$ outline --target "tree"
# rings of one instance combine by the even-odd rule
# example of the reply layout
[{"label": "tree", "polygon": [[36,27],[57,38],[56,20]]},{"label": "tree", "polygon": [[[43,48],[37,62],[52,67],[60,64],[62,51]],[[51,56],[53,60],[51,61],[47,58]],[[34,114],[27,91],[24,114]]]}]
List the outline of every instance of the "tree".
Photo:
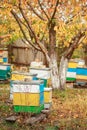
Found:
[{"label": "tree", "polygon": [[2,1],[0,1],[0,39],[2,42],[3,44],[3,42],[6,43],[7,43],[14,40],[18,38],[20,34],[20,30],[17,24],[14,19],[11,15],[10,10],[13,8],[14,4],[12,3],[7,2],[9,1],[4,0]]},{"label": "tree", "polygon": [[[81,26],[81,19],[85,17],[86,15],[87,9],[86,0],[81,1],[73,0],[67,1],[69,0],[37,0],[29,1],[18,0],[20,1],[16,3],[18,4],[11,10],[11,12],[19,26],[25,40],[25,43],[29,44],[33,47],[39,51],[43,52],[49,65],[52,71],[51,72],[52,87],[55,88],[64,88],[64,85],[66,81],[66,71],[68,62],[70,59],[74,51],[85,37],[85,32],[87,29],[86,27]],[[64,26],[64,27],[68,26],[73,27],[75,23],[76,28],[77,27],[67,43],[68,45],[64,52],[61,56],[60,65],[58,69],[57,62],[57,54],[56,49],[57,41],[59,37],[57,34],[59,31],[61,27],[59,26]],[[42,21],[43,21],[44,27],[42,30],[43,31],[45,27],[47,31],[43,32],[43,37],[40,37],[40,33],[36,32],[35,33],[35,28],[37,28],[37,25],[34,29],[33,26],[34,26],[32,18]],[[65,37],[63,36],[61,39],[61,43],[64,44],[65,44]],[[46,40],[49,42],[47,44],[48,48],[46,48],[45,44]],[[64,32],[62,28],[62,34],[64,35]],[[76,24],[79,24],[79,27],[76,26]],[[47,40],[46,34],[49,38]]]}]

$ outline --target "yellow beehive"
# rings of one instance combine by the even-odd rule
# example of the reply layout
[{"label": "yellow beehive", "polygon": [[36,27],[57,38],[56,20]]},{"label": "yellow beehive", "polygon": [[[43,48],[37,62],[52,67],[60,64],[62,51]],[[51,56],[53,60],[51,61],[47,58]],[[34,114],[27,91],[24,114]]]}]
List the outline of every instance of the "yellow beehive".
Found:
[{"label": "yellow beehive", "polygon": [[0,58],[0,62],[3,62],[3,58]]},{"label": "yellow beehive", "polygon": [[31,76],[27,76],[22,74],[12,74],[11,80],[22,80],[22,81],[26,78],[30,78],[31,81]]},{"label": "yellow beehive", "polygon": [[16,74],[12,74],[11,80],[23,80],[24,79],[23,75]]},{"label": "yellow beehive", "polygon": [[45,103],[49,103],[52,102],[52,88],[44,88],[44,101]]},{"label": "yellow beehive", "polygon": [[3,51],[3,57],[8,57],[8,51]]},{"label": "yellow beehive", "polygon": [[80,79],[87,80],[87,76],[79,75],[78,76],[77,74],[76,79]]},{"label": "yellow beehive", "polygon": [[26,103],[25,100],[26,102],[25,97],[25,93],[14,93],[13,96],[13,105],[24,105],[25,107]]},{"label": "yellow beehive", "polygon": [[69,62],[68,67],[69,68],[76,68],[78,64],[77,62]]},{"label": "yellow beehive", "polygon": [[26,106],[39,106],[40,104],[40,93],[14,93],[13,96],[13,105]]}]

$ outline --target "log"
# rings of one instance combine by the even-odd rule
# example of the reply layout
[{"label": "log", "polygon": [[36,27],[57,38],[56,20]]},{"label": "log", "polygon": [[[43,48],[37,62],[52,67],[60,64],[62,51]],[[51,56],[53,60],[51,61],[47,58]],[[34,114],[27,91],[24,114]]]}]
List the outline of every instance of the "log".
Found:
[{"label": "log", "polygon": [[50,110],[48,109],[43,109],[45,110],[40,111],[45,114],[49,114],[50,112]]},{"label": "log", "polygon": [[31,117],[25,121],[25,124],[33,125],[34,124],[37,122],[39,122],[46,118],[46,114],[41,114],[43,113],[40,114],[33,117]]},{"label": "log", "polygon": [[45,109],[41,111],[43,114],[46,114],[47,119],[49,115],[51,110],[47,109]]},{"label": "log", "polygon": [[5,120],[9,122],[15,122],[17,118],[15,117],[17,116],[9,116],[11,117],[7,117]]}]

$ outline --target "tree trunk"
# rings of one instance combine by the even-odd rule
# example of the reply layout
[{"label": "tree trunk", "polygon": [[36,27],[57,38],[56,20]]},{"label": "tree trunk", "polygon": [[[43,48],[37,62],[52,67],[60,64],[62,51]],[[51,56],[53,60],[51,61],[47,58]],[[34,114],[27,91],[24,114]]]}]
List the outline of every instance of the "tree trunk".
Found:
[{"label": "tree trunk", "polygon": [[52,54],[50,57],[51,59],[49,63],[49,67],[51,68],[51,76],[52,88],[55,89],[56,87],[56,89],[60,88],[59,79],[58,67],[57,63],[57,59],[55,54]]},{"label": "tree trunk", "polygon": [[49,29],[48,27],[49,31],[49,46],[50,44],[49,49],[49,55],[50,59],[49,66],[51,69],[51,80],[53,89],[56,89],[54,88],[58,89],[60,87],[59,82],[59,75],[57,63],[56,47],[56,30],[54,29],[56,25],[55,18],[53,19],[49,22]]},{"label": "tree trunk", "polygon": [[61,89],[65,89],[66,80],[66,76],[68,64],[68,59],[66,57],[65,59],[63,55],[60,62],[59,71],[59,75],[60,87]]}]

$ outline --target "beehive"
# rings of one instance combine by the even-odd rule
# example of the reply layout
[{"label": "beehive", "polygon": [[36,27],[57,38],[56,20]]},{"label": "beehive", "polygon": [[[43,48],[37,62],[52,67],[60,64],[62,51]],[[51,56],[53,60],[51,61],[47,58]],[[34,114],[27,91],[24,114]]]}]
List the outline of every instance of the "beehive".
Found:
[{"label": "beehive", "polygon": [[36,80],[37,78],[36,79],[37,74],[28,73],[24,72],[23,74],[23,72],[13,71],[12,74],[11,80],[16,80],[25,81],[23,80],[27,78],[31,80]]},{"label": "beehive", "polygon": [[44,86],[47,87],[47,83],[49,82],[51,75],[51,69],[49,68],[41,68],[43,69],[39,68],[30,68],[29,72],[30,70],[30,73],[37,74],[38,81],[39,79],[44,81]]},{"label": "beehive", "polygon": [[76,75],[76,79],[79,80],[79,79],[82,80],[87,80],[87,68],[77,68]]},{"label": "beehive", "polygon": [[49,109],[51,107],[52,103],[52,88],[44,88],[44,107],[45,109]]},{"label": "beehive", "polygon": [[40,93],[13,93],[13,105],[16,106],[16,105],[23,106],[41,106],[39,105],[44,104],[44,93],[42,92]]},{"label": "beehive", "polygon": [[19,81],[12,81],[11,79],[10,84],[10,99],[13,99],[13,92],[16,93],[28,93],[26,92],[31,93],[39,93],[44,91],[44,86],[43,81],[37,81],[39,80],[35,81],[37,80],[29,82]]},{"label": "beehive", "polygon": [[1,49],[0,52],[0,63],[8,63],[8,51],[6,50]]},{"label": "beehive", "polygon": [[5,80],[10,78],[11,76],[11,65],[9,64],[0,64],[0,80]]},{"label": "beehive", "polygon": [[34,80],[29,82],[19,81],[13,81],[12,85],[13,83],[13,92],[19,93],[23,92],[28,93],[26,92],[31,93],[37,93],[45,91],[44,90],[44,86],[43,81],[39,80],[40,81],[36,80]]},{"label": "beehive", "polygon": [[77,62],[69,62],[68,67],[69,68],[76,68],[78,64]]},{"label": "beehive", "polygon": [[50,78],[50,74],[51,70],[50,68],[41,68],[43,69],[39,68],[31,68],[29,69],[30,73],[37,74],[37,78],[45,79],[49,79]]},{"label": "beehive", "polygon": [[42,112],[40,111],[44,109],[44,104],[43,104],[39,106],[14,106],[14,111],[17,112],[23,112],[36,113],[36,114]]},{"label": "beehive", "polygon": [[66,78],[67,81],[75,81],[76,79],[76,68],[68,68]]},{"label": "beehive", "polygon": [[44,102],[47,103],[52,102],[52,88],[44,88]]},{"label": "beehive", "polygon": [[78,63],[76,62],[69,62],[67,71],[66,80],[69,81],[75,81],[76,79],[76,70]]},{"label": "beehive", "polygon": [[3,59],[0,55],[0,63],[3,63]]},{"label": "beehive", "polygon": [[[34,81],[29,82],[17,81],[13,81],[13,101],[14,109],[17,113],[19,111],[22,112],[20,111],[27,112],[25,111],[31,112],[33,111],[35,113],[40,112],[42,110],[44,103],[44,86],[43,81],[34,80]],[[37,108],[37,110],[34,109]],[[22,109],[24,110],[19,110]]]}]

